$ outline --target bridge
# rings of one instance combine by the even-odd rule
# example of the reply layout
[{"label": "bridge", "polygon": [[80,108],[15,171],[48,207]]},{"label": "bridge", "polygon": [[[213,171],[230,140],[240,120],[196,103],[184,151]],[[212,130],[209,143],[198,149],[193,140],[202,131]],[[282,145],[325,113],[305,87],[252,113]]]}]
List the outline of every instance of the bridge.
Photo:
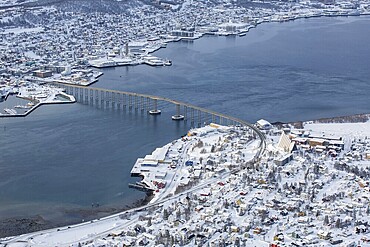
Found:
[{"label": "bridge", "polygon": [[[189,193],[201,190],[215,183],[220,180],[227,178],[231,174],[237,174],[243,169],[254,163],[259,161],[266,148],[266,142],[265,135],[257,128],[253,125],[245,121],[206,109],[189,104],[167,98],[143,94],[98,88],[88,88],[81,86],[69,85],[54,83],[52,84],[66,89],[66,92],[75,96],[76,100],[80,102],[120,109],[126,107],[132,109],[145,111],[149,114],[150,109],[158,110],[158,102],[163,102],[175,105],[177,114],[184,113],[184,122],[189,118],[191,121],[211,119],[218,120],[220,124],[225,123],[240,125],[250,128],[255,137],[260,139],[259,149],[253,159],[244,166],[242,165],[235,169],[228,172],[224,173],[219,177],[208,179],[202,183],[184,191],[153,203],[138,207],[113,215],[100,219],[90,221],[75,225],[45,230],[33,233],[26,234],[9,238],[0,243],[0,244],[23,243],[34,241],[35,238],[59,233],[72,234],[80,229],[91,230],[94,224],[107,224],[108,227],[101,229],[94,234],[83,237],[78,241],[88,243],[99,237],[103,237],[122,227],[127,227],[136,223],[139,218],[135,213],[145,210],[149,210],[160,207],[165,203],[176,198],[180,198]],[[69,246],[77,242],[67,240],[62,246]],[[119,219],[124,219],[126,216],[131,218],[128,222],[124,221],[120,223]],[[195,118],[194,113],[200,114],[198,119]],[[190,117],[188,117],[187,111],[190,112]]]},{"label": "bridge", "polygon": [[129,92],[116,90],[88,87],[54,82],[49,84],[66,89],[66,93],[73,95],[76,99],[77,102],[88,104],[100,107],[110,108],[120,110],[128,109],[130,112],[131,110],[140,111],[144,114],[149,114],[156,115],[161,113],[159,106],[165,107],[169,106],[174,106],[175,113],[172,117],[172,120],[177,120],[190,121],[191,127],[200,127],[203,125],[211,123],[216,123],[223,125],[245,126],[249,128],[252,134],[256,139],[257,135],[261,141],[260,145],[260,149],[256,157],[259,157],[265,150],[265,136],[257,127],[252,124],[240,119],[197,106],[168,98],[159,96]]}]

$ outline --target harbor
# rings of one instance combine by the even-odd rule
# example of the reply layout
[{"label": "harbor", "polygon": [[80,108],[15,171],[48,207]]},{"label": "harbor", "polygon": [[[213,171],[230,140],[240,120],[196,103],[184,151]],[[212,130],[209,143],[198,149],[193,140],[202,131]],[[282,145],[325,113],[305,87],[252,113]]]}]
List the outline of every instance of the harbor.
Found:
[{"label": "harbor", "polygon": [[[3,35],[0,49],[3,53],[0,65],[0,84],[9,85],[25,80],[32,82],[58,82],[76,85],[88,86],[98,81],[102,71],[91,70],[126,66],[146,65],[157,67],[169,66],[177,62],[171,57],[164,57],[152,54],[174,42],[185,41],[191,42],[207,35],[242,37],[258,26],[265,23],[279,23],[318,17],[343,17],[364,16],[370,14],[370,6],[365,0],[357,5],[349,2],[318,3],[304,2],[296,3],[274,2],[275,10],[268,7],[255,8],[248,6],[237,6],[225,4],[195,2],[183,8],[178,9],[178,3],[171,7],[179,10],[180,15],[165,10],[169,7],[157,9],[153,6],[143,6],[143,10],[136,15],[125,14],[121,15],[109,14],[106,18],[115,20],[115,22],[106,22],[105,17],[98,15],[91,16],[82,14],[73,17],[66,14],[65,32],[61,32],[59,21],[51,22],[46,27],[37,24],[30,28],[20,26],[16,28],[10,25],[13,20],[13,16],[24,14],[15,9],[7,11],[1,10],[4,27],[0,31]],[[82,20],[86,23],[97,21],[102,24],[85,29],[77,24]],[[62,49],[51,40],[62,39],[67,49]],[[57,19],[53,11],[44,11],[50,19]],[[131,24],[143,21],[145,28],[140,29]],[[28,11],[37,15],[40,9],[29,7]],[[29,48],[25,49],[13,47],[13,42]],[[34,46],[34,40],[38,41],[43,46]],[[7,51],[15,55],[8,56]],[[97,36],[96,40],[88,39]]]},{"label": "harbor", "polygon": [[[131,110],[129,112],[129,102],[126,103],[126,111],[123,110],[123,100],[121,106],[122,111],[112,111],[110,106],[105,110],[93,108],[85,104],[76,104],[68,106],[57,106],[54,108],[46,108],[41,110],[28,118],[20,120],[28,125],[27,130],[24,132],[20,122],[14,122],[14,119],[2,119],[2,131],[4,128],[3,143],[3,153],[2,160],[6,163],[12,164],[12,169],[20,167],[24,164],[29,163],[29,159],[38,160],[38,156],[32,156],[32,152],[28,151],[28,145],[44,151],[41,155],[47,160],[43,161],[47,166],[40,168],[37,176],[28,177],[21,183],[11,181],[9,182],[14,188],[33,183],[30,187],[34,188],[36,186],[37,190],[33,191],[28,191],[26,187],[18,191],[22,195],[22,191],[26,191],[35,198],[42,197],[39,195],[32,195],[37,191],[48,190],[40,186],[37,181],[41,180],[43,183],[47,183],[49,178],[53,183],[59,183],[63,189],[66,185],[72,191],[80,190],[84,192],[73,194],[72,192],[65,192],[68,199],[68,203],[74,202],[73,197],[78,198],[83,202],[78,202],[85,206],[90,207],[91,203],[97,201],[107,203],[118,199],[112,195],[123,194],[122,198],[130,198],[131,194],[136,194],[131,190],[127,189],[128,193],[122,189],[128,187],[127,183],[137,184],[135,180],[131,181],[126,177],[126,173],[130,175],[130,170],[137,157],[145,157],[145,153],[150,153],[158,147],[187,133],[191,120],[191,115],[189,110],[187,117],[187,128],[183,127],[186,121],[180,122],[171,121],[172,117],[177,115],[176,106],[171,104],[169,105],[158,104],[158,110],[162,111],[162,116],[158,116],[154,118],[146,114],[136,114],[141,112],[140,99],[138,96],[137,103],[137,107],[135,107],[135,101],[132,97]],[[294,76],[288,80],[281,80],[273,73],[280,68],[280,64],[274,64],[264,67],[260,67],[249,70],[247,74],[242,74],[243,81],[247,86],[239,85],[237,78],[233,74],[227,64],[233,64],[233,60],[228,60],[227,52],[219,61],[223,61],[223,66],[216,66],[211,63],[207,69],[212,66],[217,68],[213,72],[218,70],[221,71],[217,74],[217,79],[209,80],[210,75],[200,69],[198,64],[203,64],[206,60],[193,55],[199,51],[195,49],[202,49],[209,52],[209,44],[210,38],[204,41],[207,47],[200,48],[193,44],[195,52],[189,54],[194,56],[195,59],[188,62],[188,60],[182,61],[181,57],[187,58],[186,53],[181,53],[181,51],[176,51],[178,54],[176,58],[177,64],[183,64],[187,63],[195,64],[187,71],[179,70],[173,66],[174,74],[179,75],[193,75],[188,81],[178,77],[172,78],[160,77],[160,80],[152,80],[157,77],[160,69],[154,68],[147,66],[136,66],[129,69],[128,76],[120,69],[127,69],[120,67],[105,73],[96,85],[98,87],[118,88],[118,91],[123,90],[159,95],[171,95],[171,98],[179,99],[183,102],[190,102],[195,105],[200,105],[205,108],[210,109],[217,110],[217,112],[225,112],[231,115],[239,117],[243,119],[250,119],[254,120],[265,114],[271,116],[274,122],[285,118],[289,120],[311,118],[314,113],[315,108],[311,106],[313,101],[317,104],[328,98],[333,99],[335,107],[328,110],[325,108],[321,111],[332,110],[329,112],[322,112],[321,114],[331,115],[332,114],[344,114],[349,107],[353,111],[363,111],[367,109],[361,105],[367,100],[359,100],[362,96],[361,92],[367,86],[356,86],[348,90],[342,86],[341,79],[346,80],[348,78],[337,77],[335,83],[336,87],[333,87],[333,78],[321,77],[316,74],[305,74],[305,70],[298,69],[289,64],[288,68]],[[297,75],[299,75],[299,80],[306,82],[296,88],[296,92],[310,92],[314,89],[309,87],[310,80],[321,82],[320,86],[326,88],[326,84],[334,94],[332,95],[325,94],[326,91],[316,94],[307,98],[299,93],[298,96],[292,95],[288,96],[283,94],[281,88],[290,88],[293,86],[290,82],[294,82]],[[251,89],[250,81],[256,82],[265,88],[274,85],[279,89],[273,95],[269,90],[266,94],[258,93]],[[72,153],[77,155],[74,150],[88,146],[94,150],[92,152],[85,150],[81,153],[77,153],[83,157],[77,161],[65,155]],[[159,57],[169,57],[166,52],[174,47],[175,43],[171,43],[169,49],[158,50],[159,54],[154,54]],[[63,178],[63,182],[60,182],[59,177],[54,176],[55,170],[68,173],[67,179]],[[266,56],[261,56],[257,58],[252,54],[250,58],[256,60],[258,65],[266,63]],[[1,199],[14,196],[14,191],[8,191],[6,186],[2,188],[4,195]],[[258,44],[267,51],[270,46],[281,45],[276,39],[272,39],[272,45],[265,46],[263,42]],[[196,71],[197,65],[200,71],[204,76],[205,80],[192,77]],[[46,192],[51,198],[54,194],[63,193],[56,188],[59,186],[54,186],[52,192]],[[42,141],[48,144],[37,143],[43,138],[45,138],[43,133],[47,133],[52,135],[48,141]],[[352,92],[360,97],[349,97],[350,101],[341,92]],[[110,150],[118,147],[124,147],[125,151],[119,154]],[[239,97],[230,102],[230,95],[224,92],[233,92]],[[300,107],[305,104],[309,106],[305,110],[299,109],[292,111],[291,106]],[[122,155],[122,157],[107,160],[96,158],[97,155],[103,157],[114,157]],[[312,30],[312,27],[326,22],[328,18],[324,21],[312,22],[312,26],[308,25]],[[79,178],[72,182],[68,178],[79,172]],[[62,151],[63,155],[58,155],[53,150],[57,145]],[[311,32],[307,40],[315,39],[315,29]],[[295,41],[296,33],[293,32],[286,36]],[[20,140],[28,144],[17,144],[12,145],[13,140]],[[134,139],[140,145],[129,142],[124,142],[124,139]],[[295,30],[296,26],[291,22],[287,24],[289,29]],[[263,29],[266,27],[260,26],[264,32],[274,30],[279,27]],[[299,22],[298,28],[302,24],[302,30],[307,28],[306,22]],[[279,57],[290,56],[289,51],[274,57]],[[97,178],[102,174],[110,179],[100,182],[103,178]],[[316,60],[321,66],[325,59],[321,57]],[[288,103],[283,107],[279,104],[283,98]],[[86,141],[75,140],[77,135],[87,139]],[[130,136],[130,132],[134,132],[145,137]],[[94,175],[94,173],[90,171],[91,167],[98,171],[99,176]],[[209,93],[213,97],[208,97],[204,101],[204,92]],[[181,42],[175,44],[184,49],[185,45]],[[361,79],[361,74],[352,74],[359,78],[360,82],[365,80]],[[138,126],[134,129],[130,126],[143,124],[143,129]],[[153,77],[144,78],[139,74],[146,74]],[[262,98],[262,101],[258,101],[258,106],[255,105],[256,98]],[[329,72],[329,77],[334,73],[329,68],[325,67]],[[267,76],[261,80],[255,74]],[[172,89],[181,87],[180,92],[176,92]],[[238,53],[247,52],[239,48],[237,50]],[[124,168],[122,172],[122,164],[127,164],[128,168]],[[231,76],[233,84],[229,82],[232,81],[223,75]],[[85,180],[84,174],[89,173],[89,178]],[[121,204],[125,204],[128,199],[122,199]],[[125,158],[126,155],[133,155],[129,160]],[[38,212],[41,210],[36,207],[32,212]],[[202,83],[208,81],[209,84],[203,87]],[[204,123],[203,119],[204,115],[202,113],[200,122]],[[99,196],[84,196],[90,193]],[[343,102],[347,102],[347,108],[343,107]],[[184,116],[183,107],[179,115]],[[80,183],[84,185],[74,187],[76,183]],[[282,69],[281,73],[288,73],[287,70]],[[137,148],[141,152],[136,152],[133,147]],[[207,117],[207,121],[212,121],[211,117]],[[14,156],[20,157],[14,162]],[[81,166],[86,168],[76,171]],[[198,117],[197,110],[193,116]],[[86,188],[91,186],[95,186],[90,190]],[[219,94],[219,90],[223,93],[224,97]],[[76,165],[67,166],[67,168],[65,163]],[[243,93],[251,91],[251,95]],[[154,134],[148,130],[159,132]],[[104,187],[104,184],[109,184],[108,188]],[[55,133],[56,128],[61,134]],[[193,121],[198,125],[198,119]],[[123,134],[121,133],[127,129],[127,133]],[[48,152],[51,158],[46,158]],[[9,181],[7,177],[3,177],[4,180]],[[106,195],[112,196],[107,200]],[[120,182],[111,182],[115,179]],[[339,19],[333,19],[334,23],[338,20]],[[249,37],[253,40],[252,33]],[[215,46],[220,46],[218,41]],[[170,85],[171,81],[177,82]],[[256,106],[261,111],[256,111]],[[356,30],[349,27],[348,30]],[[252,46],[250,50],[256,50]],[[307,70],[313,70],[310,66]],[[269,97],[270,94],[277,97]],[[30,211],[26,207],[25,212]],[[28,173],[32,174],[34,169]],[[5,211],[2,216],[7,215]],[[149,110],[155,107],[148,107]],[[69,169],[73,170],[68,174]],[[45,176],[44,171],[49,175]],[[236,44],[241,44],[236,40]],[[294,43],[289,45],[294,47]],[[212,85],[209,85],[210,81],[212,81]],[[203,97],[198,97],[201,93]],[[340,94],[340,98],[335,97]],[[172,130],[174,134],[169,134]],[[149,140],[153,143],[148,144]],[[58,160],[65,161],[60,163]],[[223,36],[217,39],[223,39]],[[215,59],[212,56],[210,60]],[[233,83],[237,84],[235,88]],[[107,103],[104,101],[104,107]],[[281,50],[287,51],[286,48]],[[80,221],[85,218],[81,217]],[[238,87],[238,91],[234,90]],[[314,100],[310,99],[314,96]],[[278,111],[275,107],[279,107]],[[114,116],[106,116],[110,114]],[[63,119],[59,118],[63,115]],[[19,173],[23,174],[23,170]],[[76,182],[80,180],[84,182]],[[62,204],[66,202],[58,202]],[[245,39],[244,42],[249,42]],[[247,65],[243,64],[244,68]],[[19,152],[20,148],[23,151]],[[58,198],[53,199],[58,201]],[[113,123],[115,120],[117,124]],[[352,38],[357,36],[353,35]],[[224,50],[225,47],[221,46]],[[8,136],[12,133],[11,137]],[[73,196],[68,194],[72,193]],[[251,55],[247,53],[247,56]],[[98,98],[100,104],[100,98]],[[328,105],[331,105],[329,101]],[[171,114],[169,110],[172,110]]]},{"label": "harbor", "polygon": [[[7,108],[3,108],[3,112],[0,112],[0,118],[17,117],[25,117],[42,105],[51,104],[58,104],[75,103],[76,101],[74,97],[63,92],[63,89],[59,88],[40,85],[36,84],[28,83],[28,84],[17,87],[17,93],[13,93],[18,98],[28,101],[29,102],[23,105],[18,105],[8,106]],[[2,103],[6,103],[8,97],[6,97]]]}]

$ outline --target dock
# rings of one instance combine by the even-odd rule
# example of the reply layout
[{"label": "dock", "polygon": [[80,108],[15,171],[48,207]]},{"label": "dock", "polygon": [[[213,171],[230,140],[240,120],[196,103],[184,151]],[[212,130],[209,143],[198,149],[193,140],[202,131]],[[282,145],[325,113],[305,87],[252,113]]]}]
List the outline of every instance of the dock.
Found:
[{"label": "dock", "polygon": [[141,191],[148,193],[150,193],[154,192],[154,189],[152,189],[148,187],[141,184],[136,183],[136,184],[129,183],[129,185],[128,183],[129,188],[133,188],[138,190]]}]

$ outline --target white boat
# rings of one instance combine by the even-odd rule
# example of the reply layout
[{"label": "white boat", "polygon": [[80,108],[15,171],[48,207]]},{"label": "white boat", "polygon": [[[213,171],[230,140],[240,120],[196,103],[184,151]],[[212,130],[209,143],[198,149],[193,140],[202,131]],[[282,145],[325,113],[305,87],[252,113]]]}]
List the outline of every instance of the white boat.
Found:
[{"label": "white boat", "polygon": [[28,109],[32,107],[33,106],[25,105],[18,105],[14,106],[14,108],[23,109]]},{"label": "white boat", "polygon": [[166,63],[162,60],[158,59],[151,59],[149,60],[145,60],[145,62],[143,63],[145,63],[152,66],[164,66],[165,64]]},{"label": "white boat", "polygon": [[92,67],[100,68],[113,67],[117,66],[117,63],[115,61],[109,60],[94,60],[96,61],[91,61],[89,62]]},{"label": "white boat", "polygon": [[171,62],[168,60],[164,60],[157,57],[150,55],[148,55],[143,57],[144,63],[152,66],[163,66],[167,64],[165,63],[169,64]]},{"label": "white boat", "polygon": [[149,114],[153,115],[157,115],[161,114],[161,110],[151,110],[150,109]]},{"label": "white boat", "polygon": [[184,116],[182,115],[173,115],[172,117],[172,121],[173,120],[177,121],[184,120]]}]

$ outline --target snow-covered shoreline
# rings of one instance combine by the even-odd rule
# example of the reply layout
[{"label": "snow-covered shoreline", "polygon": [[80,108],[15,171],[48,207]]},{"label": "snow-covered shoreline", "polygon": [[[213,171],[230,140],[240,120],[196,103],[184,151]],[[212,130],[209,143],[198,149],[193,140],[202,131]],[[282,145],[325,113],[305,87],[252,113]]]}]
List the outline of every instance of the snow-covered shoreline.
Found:
[{"label": "snow-covered shoreline", "polygon": [[[266,153],[260,162],[252,164],[234,174],[223,172],[214,177],[206,174],[215,172],[205,170],[202,176],[202,182],[183,192],[169,197],[165,196],[172,194],[172,190],[162,194],[165,198],[154,200],[146,205],[104,218],[77,225],[63,227],[0,240],[8,246],[78,246],[79,244],[89,246],[113,246],[117,244],[160,246],[176,242],[179,246],[193,246],[198,244],[214,246],[220,244],[239,246],[268,246],[272,244],[279,246],[290,246],[294,244],[310,246],[330,246],[334,243],[342,243],[349,246],[353,243],[370,241],[370,237],[366,232],[366,224],[370,219],[369,203],[367,177],[370,173],[370,142],[365,137],[370,135],[370,123],[306,123],[304,129],[292,129],[284,128],[284,132],[274,128],[264,130],[269,140]],[[202,154],[221,158],[205,165],[211,167],[228,161],[221,161],[225,157],[233,158],[242,157],[249,150],[239,149],[239,145],[252,145],[250,151],[254,153],[257,146],[234,133],[239,130],[234,127],[222,127],[218,129],[195,129],[197,135],[191,136],[189,140],[180,139],[169,144],[167,155],[185,164],[188,160],[194,161],[192,166],[196,166]],[[167,186],[174,189],[176,174],[168,175]],[[358,170],[348,170],[347,164],[364,170],[363,177],[358,176]],[[170,150],[188,150],[189,152],[177,152],[174,157]],[[168,171],[172,169],[161,162],[157,167],[162,166]],[[186,148],[186,143],[192,143],[192,147]],[[149,156],[146,160],[154,160],[154,156]],[[226,144],[233,149],[222,148]],[[287,148],[293,147],[291,155]],[[155,197],[162,197],[160,191]],[[188,175],[180,169],[179,173]],[[179,153],[181,158],[176,158]]]}]

